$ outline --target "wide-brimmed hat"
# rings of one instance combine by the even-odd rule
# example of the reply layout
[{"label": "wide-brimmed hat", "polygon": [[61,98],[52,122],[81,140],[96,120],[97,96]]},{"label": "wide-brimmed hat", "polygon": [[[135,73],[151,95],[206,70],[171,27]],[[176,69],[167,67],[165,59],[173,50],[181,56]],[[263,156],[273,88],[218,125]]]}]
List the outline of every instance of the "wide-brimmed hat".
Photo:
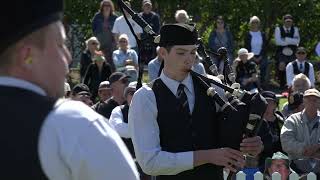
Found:
[{"label": "wide-brimmed hat", "polygon": [[316,89],[312,88],[314,89],[309,89],[305,91],[303,96],[305,97],[310,96],[314,96],[318,98],[320,98],[320,92]]},{"label": "wide-brimmed hat", "polygon": [[238,50],[238,57],[234,60],[236,60],[240,61],[240,57],[239,59],[240,55],[242,55],[247,54],[248,56],[247,60],[248,58],[248,60],[252,58],[253,56],[254,58],[254,53],[250,52],[247,52],[249,51],[245,48],[242,48]]}]

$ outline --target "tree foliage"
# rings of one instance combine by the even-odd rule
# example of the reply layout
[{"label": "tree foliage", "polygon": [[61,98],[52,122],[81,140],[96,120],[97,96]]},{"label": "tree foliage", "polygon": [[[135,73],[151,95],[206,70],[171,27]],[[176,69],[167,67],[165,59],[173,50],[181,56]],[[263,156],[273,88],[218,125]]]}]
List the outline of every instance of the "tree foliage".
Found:
[{"label": "tree foliage", "polygon": [[[237,48],[243,46],[243,40],[245,32],[248,31],[248,22],[250,17],[254,15],[258,16],[261,20],[262,24],[262,31],[266,32],[268,41],[268,46],[269,54],[272,55],[274,51],[274,30],[277,25],[282,23],[282,16],[289,13],[293,15],[295,25],[299,27],[301,39],[301,45],[305,46],[313,54],[316,43],[320,40],[320,0],[314,0],[245,0],[247,1],[232,0],[153,0],[154,10],[160,15],[162,23],[167,23],[174,22],[174,14],[177,9],[185,9],[197,24],[200,34],[206,42],[211,31],[214,26],[213,22],[216,16],[220,15],[224,16],[235,38]],[[76,30],[81,35],[79,40],[82,42],[87,38],[92,35],[91,28],[91,22],[92,18],[97,11],[99,7],[100,0],[66,0],[65,3],[66,8],[65,13],[67,24],[77,24]],[[141,11],[141,4],[142,0],[131,0],[132,8],[137,12]],[[117,1],[114,1],[117,11]]]}]

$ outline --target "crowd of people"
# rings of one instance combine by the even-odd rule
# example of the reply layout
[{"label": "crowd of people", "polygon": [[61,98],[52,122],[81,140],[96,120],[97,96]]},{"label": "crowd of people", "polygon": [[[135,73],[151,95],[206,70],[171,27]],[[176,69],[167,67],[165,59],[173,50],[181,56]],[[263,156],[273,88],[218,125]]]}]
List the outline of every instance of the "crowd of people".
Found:
[{"label": "crowd of people", "polygon": [[[1,141],[4,145],[3,153],[13,156],[6,156],[4,160],[6,166],[0,177],[15,179],[26,177],[32,179],[107,179],[150,180],[154,178],[164,180],[197,179],[223,179],[223,171],[231,173],[241,170],[247,173],[248,180],[258,171],[263,172],[265,179],[270,179],[273,172],[279,172],[283,180],[289,179],[290,173],[295,172],[303,178],[310,172],[314,172],[320,178],[320,93],[316,88],[316,78],[314,66],[307,58],[307,49],[299,45],[300,41],[299,29],[293,25],[293,18],[290,14],[283,17],[283,25],[275,28],[276,52],[276,71],[281,87],[288,90],[287,101],[283,108],[279,106],[279,95],[263,86],[268,82],[268,60],[265,34],[260,29],[260,19],[256,16],[251,17],[249,22],[250,30],[245,37],[244,46],[237,51],[237,57],[233,55],[235,48],[232,34],[221,15],[216,18],[216,27],[210,34],[208,48],[213,52],[219,52],[223,46],[227,49],[226,60],[209,53],[219,75],[223,74],[228,64],[235,74],[234,83],[238,83],[241,89],[251,93],[260,93],[267,105],[259,132],[252,137],[244,136],[237,149],[221,146],[223,140],[219,135],[225,107],[209,98],[203,84],[214,86],[215,93],[224,100],[228,100],[225,91],[211,82],[225,83],[222,76],[213,76],[198,50],[198,32],[194,23],[190,21],[187,11],[178,9],[174,15],[176,23],[161,25],[159,15],[152,11],[152,1],[143,0],[141,16],[149,23],[160,38],[158,42],[149,39],[148,36],[125,10],[122,16],[116,17],[113,1],[109,0],[102,0],[99,8],[92,20],[92,37],[85,41],[86,47],[80,59],[80,83],[70,87],[65,78],[68,73],[68,65],[71,61],[70,54],[65,44],[66,36],[61,22],[63,1],[34,0],[23,1],[23,5],[15,10],[17,17],[24,15],[25,21],[5,15],[0,16],[7,22],[15,21],[0,33],[3,40],[0,44],[0,92],[6,95],[0,97],[0,106],[3,110],[5,119],[10,120],[1,133]],[[137,90],[137,81],[139,68],[138,55],[147,67],[148,80]],[[133,28],[133,34],[125,20],[125,15]],[[1,8],[6,15],[7,8]],[[17,134],[12,133],[12,129],[16,129]],[[316,51],[320,53],[318,44]],[[17,0],[8,2],[14,4]]]}]

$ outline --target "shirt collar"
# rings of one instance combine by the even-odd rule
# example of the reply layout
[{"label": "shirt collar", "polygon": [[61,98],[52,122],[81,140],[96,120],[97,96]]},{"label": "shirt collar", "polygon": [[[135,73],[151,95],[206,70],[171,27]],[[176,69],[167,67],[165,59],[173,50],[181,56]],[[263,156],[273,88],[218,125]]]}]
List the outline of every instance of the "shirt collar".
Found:
[{"label": "shirt collar", "polygon": [[296,61],[299,65],[300,63],[303,64],[307,61],[306,60],[300,61],[299,61],[297,58]]},{"label": "shirt collar", "polygon": [[46,92],[43,89],[36,85],[31,83],[24,80],[11,77],[1,76],[0,79],[0,85],[4,86],[20,88],[28,90],[34,92],[43,96],[46,96]]},{"label": "shirt collar", "polygon": [[186,89],[192,94],[193,94],[193,84],[192,79],[190,74],[190,72],[187,76],[182,82],[180,82],[170,78],[164,74],[164,73],[162,70],[160,77],[160,78],[170,90],[172,93],[176,95],[178,87],[180,83],[184,84]]},{"label": "shirt collar", "polygon": [[[303,115],[302,120],[304,123],[309,123],[309,121],[307,116],[305,112],[305,108],[302,112],[302,117]],[[318,110],[316,120],[314,121],[320,121],[320,113]]]}]

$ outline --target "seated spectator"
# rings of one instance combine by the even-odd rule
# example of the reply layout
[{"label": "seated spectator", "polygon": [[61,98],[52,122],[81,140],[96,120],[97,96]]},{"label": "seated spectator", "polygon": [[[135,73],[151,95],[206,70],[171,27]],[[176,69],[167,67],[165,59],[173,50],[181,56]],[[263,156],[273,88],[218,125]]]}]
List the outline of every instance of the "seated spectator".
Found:
[{"label": "seated spectator", "polygon": [[102,51],[95,51],[93,58],[94,63],[90,64],[88,67],[84,80],[84,84],[88,85],[89,88],[92,95],[92,100],[94,103],[98,94],[98,90],[99,84],[103,81],[108,80],[108,79],[112,72],[111,71],[111,67],[105,60],[105,59],[104,55]]},{"label": "seated spectator", "polygon": [[75,85],[72,90],[71,93],[71,97],[70,97],[71,99],[76,101],[80,101],[84,103],[89,106],[92,106],[93,104],[92,99],[91,101],[91,96],[90,92],[89,87],[85,84],[80,83],[80,84]]},{"label": "seated spectator", "polygon": [[86,45],[86,48],[84,52],[82,54],[80,60],[80,77],[82,82],[83,80],[87,70],[88,66],[93,62],[92,59],[94,55],[95,51],[99,50],[100,44],[96,37],[92,37],[85,41]]},{"label": "seated spectator", "polygon": [[235,70],[236,76],[236,82],[240,83],[241,88],[247,90],[247,91],[256,92],[258,91],[258,75],[256,62],[252,61],[252,57],[255,55],[253,53],[249,53],[247,49],[243,48],[241,48],[238,52],[238,56],[235,60],[234,65],[233,65]]},{"label": "seated spectator", "polygon": [[122,105],[126,103],[125,99],[123,96],[124,90],[128,85],[128,78],[130,77],[125,74],[120,72],[115,72],[109,77],[109,81],[112,89],[112,96],[103,104],[101,104],[97,110],[98,113],[102,115],[108,119],[110,118],[111,113],[114,108],[120,105]]},{"label": "seated spectator", "polygon": [[161,65],[162,61],[161,54],[160,56],[159,51],[160,47],[158,46],[156,49],[157,54],[156,58],[152,59],[148,64],[148,71],[149,81],[152,81],[158,77],[160,73],[159,72]]},{"label": "seated spectator", "polygon": [[271,180],[272,176],[273,173],[278,172],[281,176],[281,180],[289,180],[289,176],[292,171],[291,172],[290,165],[290,161],[288,157],[284,154],[280,152],[277,152],[273,154],[272,158],[267,158],[265,162],[265,168],[264,179],[269,180]]},{"label": "seated spectator", "polygon": [[253,52],[254,54],[253,61],[259,66],[260,72],[260,81],[263,85],[264,84],[267,73],[268,62],[266,54],[266,37],[265,33],[260,30],[260,19],[256,16],[254,16],[250,18],[249,25],[250,29],[245,38],[245,47],[249,52]]},{"label": "seated spectator", "polygon": [[295,75],[302,73],[306,75],[310,80],[311,82],[311,86],[314,87],[315,79],[314,69],[312,64],[308,62],[307,61],[306,56],[307,58],[307,53],[305,48],[303,47],[298,47],[296,52],[295,54],[297,59],[294,61],[289,63],[286,67],[286,76],[288,89],[292,87],[292,81]]},{"label": "seated spectator", "polygon": [[190,21],[189,16],[185,10],[177,10],[175,14],[175,19],[177,23],[189,23]]},{"label": "seated spectator", "polygon": [[303,109],[304,108],[303,103],[303,93],[298,91],[296,91],[294,92],[289,94],[288,98],[288,102],[287,103],[285,107],[284,105],[283,111],[282,111],[285,118],[287,118],[291,115],[295,113],[301,112]]},{"label": "seated spectator", "polygon": [[112,56],[114,65],[115,65],[116,71],[121,72],[125,72],[126,70],[126,66],[134,66],[136,70],[137,68],[138,70],[138,57],[136,51],[135,52],[132,48],[131,50],[130,47],[128,43],[129,41],[128,36],[125,34],[121,34],[119,37],[119,49],[114,51]]},{"label": "seated spectator", "polygon": [[266,122],[268,123],[272,137],[272,145],[273,153],[278,152],[278,151],[282,152],[280,137],[281,128],[282,128],[284,122],[284,118],[282,114],[278,111],[277,112],[278,101],[274,92],[270,91],[265,91],[260,94],[266,99],[266,100],[268,103],[268,105],[263,117]]},{"label": "seated spectator", "polygon": [[196,58],[194,64],[192,68],[192,70],[200,74],[205,75],[206,75],[206,72],[203,64],[201,62],[202,58],[196,51]]},{"label": "seated spectator", "polygon": [[96,104],[92,106],[92,110],[93,108],[96,112],[98,110],[101,105],[105,103],[110,97],[111,99],[112,94],[112,90],[110,84],[110,82],[108,81],[104,81],[100,83],[98,91],[99,100]]},{"label": "seated spectator", "polygon": [[[318,106],[320,102],[320,92],[315,89],[307,89],[304,94],[304,110],[300,112],[293,114],[285,121],[283,126],[281,130],[281,141],[283,149],[289,156],[290,160],[294,160],[292,168],[298,173],[308,173],[302,169],[298,167],[299,161],[296,163],[296,159],[302,159],[310,163],[314,162],[314,159],[320,159],[320,142],[319,144],[320,136],[320,129],[319,125],[320,121],[320,111],[318,110]],[[319,179],[319,173],[318,176]]]}]

